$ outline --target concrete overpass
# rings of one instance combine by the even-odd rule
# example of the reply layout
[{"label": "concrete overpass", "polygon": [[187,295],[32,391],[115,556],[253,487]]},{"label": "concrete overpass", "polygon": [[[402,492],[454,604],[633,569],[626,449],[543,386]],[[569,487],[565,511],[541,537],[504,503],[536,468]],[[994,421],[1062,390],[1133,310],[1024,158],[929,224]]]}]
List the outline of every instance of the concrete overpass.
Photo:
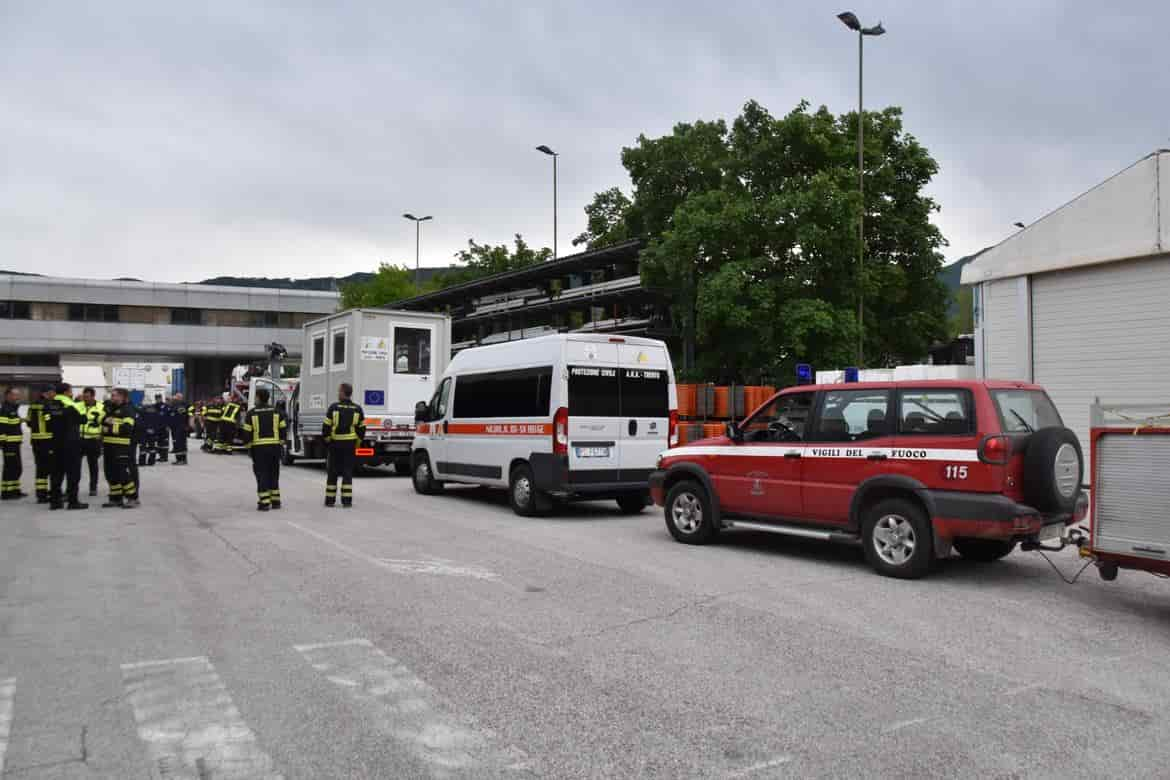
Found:
[{"label": "concrete overpass", "polygon": [[58,365],[62,355],[184,362],[190,392],[202,396],[217,389],[235,363],[261,361],[265,344],[276,341],[284,345],[293,359],[301,356],[301,324],[337,310],[338,293],[281,289],[68,278],[0,274],[0,381],[36,374],[32,369]]}]

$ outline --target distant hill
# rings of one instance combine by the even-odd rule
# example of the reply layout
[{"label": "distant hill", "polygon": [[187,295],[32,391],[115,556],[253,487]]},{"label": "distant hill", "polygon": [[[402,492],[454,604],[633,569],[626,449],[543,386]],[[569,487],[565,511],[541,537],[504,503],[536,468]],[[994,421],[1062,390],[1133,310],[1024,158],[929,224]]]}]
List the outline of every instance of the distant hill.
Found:
[{"label": "distant hill", "polygon": [[938,273],[938,278],[947,288],[951,294],[948,316],[953,317],[957,315],[960,307],[958,293],[961,286],[960,280],[963,268],[992,247],[988,247],[971,255],[963,257],[951,264],[943,267]]},{"label": "distant hill", "polygon": [[[212,285],[320,291],[336,291],[343,285],[358,282],[367,282],[375,276],[372,272],[358,272],[342,277],[314,277],[302,279],[259,277],[245,277],[223,276],[203,280],[197,283]],[[421,268],[419,272],[420,280],[424,284],[437,274],[453,270],[457,267],[442,267],[438,268]]]}]

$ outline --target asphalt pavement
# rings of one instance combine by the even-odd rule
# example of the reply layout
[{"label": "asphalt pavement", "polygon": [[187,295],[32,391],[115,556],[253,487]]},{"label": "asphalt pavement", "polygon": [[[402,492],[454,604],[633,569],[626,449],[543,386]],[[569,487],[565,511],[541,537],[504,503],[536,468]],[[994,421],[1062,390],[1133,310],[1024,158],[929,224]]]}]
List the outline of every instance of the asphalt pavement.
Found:
[{"label": "asphalt pavement", "polygon": [[[1088,571],[1075,586],[1065,585],[1039,555],[1018,552],[993,565],[949,560],[929,579],[907,582],[877,577],[854,549],[748,532],[729,534],[711,547],[673,543],[656,508],[624,517],[613,503],[573,505],[548,518],[516,518],[501,493],[461,488],[436,497],[417,496],[406,479],[379,472],[356,480],[354,510],[324,509],[324,470],[311,464],[282,469],[283,511],[258,514],[249,459],[192,453],[190,466],[159,465],[142,471],[142,508],[52,512],[27,500],[0,505],[0,775],[31,778],[800,777],[1167,777],[1170,760],[1170,582],[1127,571],[1110,584]],[[1068,551],[1052,559],[1069,576],[1080,562]]]}]

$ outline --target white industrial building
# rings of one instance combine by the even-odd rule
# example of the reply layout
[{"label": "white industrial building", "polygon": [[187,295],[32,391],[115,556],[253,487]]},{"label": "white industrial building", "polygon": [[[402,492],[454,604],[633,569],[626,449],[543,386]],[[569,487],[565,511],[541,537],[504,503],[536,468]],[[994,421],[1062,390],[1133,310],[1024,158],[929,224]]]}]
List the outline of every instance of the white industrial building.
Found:
[{"label": "white industrial building", "polygon": [[1096,397],[1107,403],[1170,403],[1170,209],[1170,150],[1161,150],[1148,156],[993,247],[964,269],[961,283],[974,285],[976,371],[981,378],[1029,380],[1045,386],[1069,426],[1088,450],[1089,407]]}]

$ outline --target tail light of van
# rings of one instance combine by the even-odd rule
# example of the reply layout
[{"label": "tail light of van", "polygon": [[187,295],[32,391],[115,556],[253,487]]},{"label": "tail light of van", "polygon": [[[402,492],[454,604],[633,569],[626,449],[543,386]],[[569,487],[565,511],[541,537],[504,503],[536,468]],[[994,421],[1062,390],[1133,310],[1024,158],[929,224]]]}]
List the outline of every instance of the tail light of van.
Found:
[{"label": "tail light of van", "polygon": [[679,443],[678,418],[678,411],[673,409],[669,411],[668,434],[668,447],[676,447]]},{"label": "tail light of van", "polygon": [[553,436],[552,446],[554,455],[567,455],[568,451],[568,408],[561,407],[556,410],[553,420]]},{"label": "tail light of van", "polygon": [[1010,462],[1012,454],[1012,443],[1009,437],[1003,434],[994,434],[986,437],[980,444],[978,453],[980,460],[986,463],[998,465],[1005,465]]}]

